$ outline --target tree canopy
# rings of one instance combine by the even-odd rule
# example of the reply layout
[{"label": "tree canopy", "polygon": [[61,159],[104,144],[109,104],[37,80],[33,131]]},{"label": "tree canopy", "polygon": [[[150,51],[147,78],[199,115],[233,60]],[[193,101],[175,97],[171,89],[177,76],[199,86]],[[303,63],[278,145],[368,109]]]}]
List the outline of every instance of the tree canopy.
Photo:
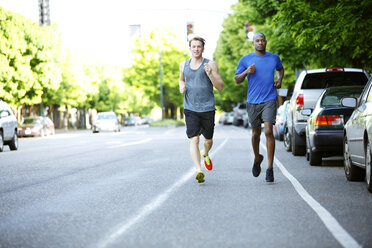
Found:
[{"label": "tree canopy", "polygon": [[306,68],[343,67],[354,67],[372,70],[372,42],[370,34],[372,30],[372,1],[366,0],[334,0],[330,1],[312,0],[241,0],[232,7],[233,12],[224,20],[223,29],[220,35],[214,57],[220,69],[225,85],[224,90],[216,96],[218,104],[226,110],[234,103],[244,100],[246,91],[246,87],[236,85],[233,78],[237,64],[242,56],[254,51],[251,42],[246,41],[245,26],[246,21],[253,24],[257,31],[265,34],[268,41],[267,50],[277,54],[281,57],[285,71],[285,76],[282,87],[290,87],[294,84],[296,71]]},{"label": "tree canopy", "polygon": [[179,74],[179,65],[181,61],[186,60],[187,54],[184,43],[179,40],[171,30],[159,28],[138,39],[132,51],[133,57],[133,61],[131,67],[124,71],[124,82],[125,82],[135,87],[138,91],[143,92],[144,96],[151,102],[157,106],[161,106],[160,89],[160,78],[159,71],[160,57],[161,55],[162,75],[163,97],[163,101],[166,117],[175,117],[177,108],[181,107],[183,103],[183,96],[179,92],[179,86],[178,82]]}]

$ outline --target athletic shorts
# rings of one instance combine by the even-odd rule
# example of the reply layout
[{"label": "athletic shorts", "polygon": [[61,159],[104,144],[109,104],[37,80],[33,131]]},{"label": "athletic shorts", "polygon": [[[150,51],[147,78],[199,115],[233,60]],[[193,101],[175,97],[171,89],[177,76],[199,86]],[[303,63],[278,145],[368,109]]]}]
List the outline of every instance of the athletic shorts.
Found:
[{"label": "athletic shorts", "polygon": [[259,104],[255,104],[247,103],[247,109],[250,125],[251,123],[252,128],[258,127],[262,125],[260,124],[264,122],[269,122],[273,124],[275,124],[277,111],[277,101],[275,100],[269,100],[271,101],[261,103]]},{"label": "athletic shorts", "polygon": [[196,112],[185,109],[184,110],[185,117],[186,123],[186,133],[188,137],[189,138],[193,137],[198,136],[201,134],[207,139],[212,139],[213,137],[215,121],[215,111],[203,112]]}]

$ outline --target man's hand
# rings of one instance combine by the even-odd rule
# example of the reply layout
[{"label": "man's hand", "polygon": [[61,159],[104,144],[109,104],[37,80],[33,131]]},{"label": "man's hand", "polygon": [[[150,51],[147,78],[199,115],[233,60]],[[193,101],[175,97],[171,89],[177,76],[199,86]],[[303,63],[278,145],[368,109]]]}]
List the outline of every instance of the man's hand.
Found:
[{"label": "man's hand", "polygon": [[249,74],[256,72],[255,71],[255,64],[252,64],[252,65],[248,67],[246,71],[248,75]]},{"label": "man's hand", "polygon": [[212,69],[208,63],[205,63],[204,65],[204,69],[207,75],[210,76],[212,72]]},{"label": "man's hand", "polygon": [[277,89],[281,88],[282,81],[280,80],[276,80],[278,81],[275,81],[274,85]]}]

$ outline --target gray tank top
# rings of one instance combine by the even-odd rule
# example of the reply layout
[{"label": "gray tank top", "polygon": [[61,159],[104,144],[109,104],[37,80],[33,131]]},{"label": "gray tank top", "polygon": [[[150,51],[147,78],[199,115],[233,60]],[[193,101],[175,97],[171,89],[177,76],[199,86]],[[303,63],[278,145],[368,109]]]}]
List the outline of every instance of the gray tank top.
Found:
[{"label": "gray tank top", "polygon": [[184,95],[184,109],[190,110],[196,112],[206,112],[215,110],[215,103],[213,91],[213,85],[211,82],[204,69],[204,64],[209,62],[209,60],[205,58],[199,68],[195,70],[191,69],[189,65],[191,59],[188,59],[185,63],[183,74],[185,79],[186,85],[186,91]]}]

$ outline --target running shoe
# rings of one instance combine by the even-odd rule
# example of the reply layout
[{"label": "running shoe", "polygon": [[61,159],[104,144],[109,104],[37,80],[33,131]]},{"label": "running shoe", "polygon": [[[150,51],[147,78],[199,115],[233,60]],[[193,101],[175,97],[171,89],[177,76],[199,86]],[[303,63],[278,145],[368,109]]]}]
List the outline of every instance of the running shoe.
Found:
[{"label": "running shoe", "polygon": [[204,166],[206,170],[211,171],[213,169],[213,165],[211,160],[208,155],[204,156],[200,150],[200,154],[204,159]]},{"label": "running shoe", "polygon": [[266,182],[274,182],[274,177],[273,168],[268,168],[266,171]]},{"label": "running shoe", "polygon": [[262,162],[264,157],[262,156],[264,155],[259,154],[259,162],[255,162],[254,160],[254,162],[252,170],[252,173],[254,177],[258,177],[259,176],[261,171],[261,167],[260,166]]},{"label": "running shoe", "polygon": [[205,181],[204,177],[204,173],[202,171],[198,171],[196,175],[196,177],[195,177],[198,182],[199,183],[203,183]]}]

